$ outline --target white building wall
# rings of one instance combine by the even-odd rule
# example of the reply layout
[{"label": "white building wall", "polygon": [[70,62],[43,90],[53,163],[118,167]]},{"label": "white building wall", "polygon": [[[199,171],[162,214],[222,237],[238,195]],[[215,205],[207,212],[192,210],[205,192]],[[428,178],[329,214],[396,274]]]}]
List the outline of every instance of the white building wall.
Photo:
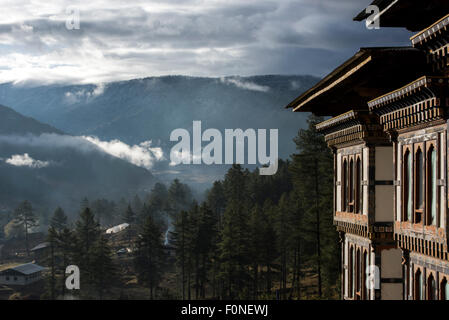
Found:
[{"label": "white building wall", "polygon": [[340,212],[341,210],[341,199],[342,185],[341,187],[342,181],[342,167],[341,169],[342,163],[342,157],[341,153],[337,153],[337,183],[338,181],[336,188],[336,211]]},{"label": "white building wall", "polygon": [[390,185],[379,185],[375,187],[376,196],[375,197],[375,216],[376,222],[389,222],[393,221],[394,217],[394,200],[393,195],[394,187]]},{"label": "white building wall", "polygon": [[393,148],[389,146],[387,147],[375,147],[375,180],[393,180]]},{"label": "white building wall", "polygon": [[402,210],[401,206],[402,200],[402,164],[402,145],[400,144],[399,143],[396,161],[397,165],[397,171],[396,173],[397,179],[400,183],[396,186],[396,214],[397,212],[396,220],[399,221],[401,220],[401,216]]},{"label": "white building wall", "polygon": [[[391,222],[394,218],[394,200],[393,195],[394,189],[394,185],[377,185],[375,188],[375,216],[376,222]],[[375,152],[375,181],[393,181],[393,173],[394,169],[393,164],[393,148],[388,146],[389,147],[376,147]]]}]

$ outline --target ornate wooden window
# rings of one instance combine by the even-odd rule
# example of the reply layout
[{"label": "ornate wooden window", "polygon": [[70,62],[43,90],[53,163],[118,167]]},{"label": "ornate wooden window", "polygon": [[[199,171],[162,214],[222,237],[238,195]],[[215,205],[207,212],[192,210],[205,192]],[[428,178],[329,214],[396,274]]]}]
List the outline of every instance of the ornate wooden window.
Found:
[{"label": "ornate wooden window", "polygon": [[353,246],[350,246],[348,261],[348,296],[349,298],[353,298],[354,290],[354,250]]},{"label": "ornate wooden window", "polygon": [[409,147],[404,148],[403,161],[403,182],[402,186],[403,202],[403,208],[402,221],[412,221],[413,203],[413,166],[411,150]]},{"label": "ornate wooden window", "polygon": [[437,176],[438,172],[437,151],[436,144],[433,142],[427,142],[427,154],[426,161],[427,159],[426,172],[427,176],[426,199],[426,225],[437,225],[437,198],[438,200],[437,191]]},{"label": "ornate wooden window", "polygon": [[415,276],[414,295],[414,299],[417,300],[422,300],[423,298],[423,277],[422,273],[420,269],[417,269],[416,273],[415,271]]},{"label": "ornate wooden window", "polygon": [[415,210],[414,223],[416,224],[423,223],[424,206],[425,190],[426,186],[425,181],[425,176],[424,178],[425,172],[424,159],[423,144],[416,144],[415,147],[415,180],[414,178],[415,184]]},{"label": "ornate wooden window", "polygon": [[369,266],[369,257],[367,251],[364,251],[363,256],[362,275],[363,273],[362,282],[362,300],[368,300],[367,292],[367,288],[366,281],[369,275],[367,273],[367,269]]},{"label": "ornate wooden window", "polygon": [[361,156],[357,154],[356,158],[356,162],[355,171],[356,169],[355,176],[355,212],[357,213],[361,213],[362,209],[362,200],[363,196],[362,189],[362,169]]},{"label": "ornate wooden window", "polygon": [[341,181],[342,179],[341,194],[341,212],[362,213],[362,200],[363,196],[362,181],[362,165],[361,154],[351,155],[343,157],[342,170],[342,174]]},{"label": "ornate wooden window", "polygon": [[440,289],[440,300],[449,300],[449,285],[446,278],[445,276],[441,282]]},{"label": "ornate wooden window", "polygon": [[342,211],[345,212],[347,211],[347,194],[348,188],[347,184],[348,176],[348,165],[347,160],[345,157],[343,160],[342,180]]},{"label": "ornate wooden window", "polygon": [[349,172],[348,191],[349,198],[348,201],[348,206],[349,212],[354,212],[354,158],[355,157],[351,156],[349,162]]},{"label": "ornate wooden window", "polygon": [[356,256],[356,298],[358,300],[360,300],[361,296],[361,254],[360,249],[357,249]]}]

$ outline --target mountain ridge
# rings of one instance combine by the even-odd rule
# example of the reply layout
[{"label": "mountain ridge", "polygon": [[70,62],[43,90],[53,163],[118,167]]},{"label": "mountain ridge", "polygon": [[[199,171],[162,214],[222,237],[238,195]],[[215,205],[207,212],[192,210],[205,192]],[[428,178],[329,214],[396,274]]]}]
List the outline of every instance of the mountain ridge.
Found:
[{"label": "mountain ridge", "polygon": [[136,194],[149,190],[156,180],[149,170],[137,166],[107,153],[92,143],[82,138],[65,134],[61,131],[29,117],[24,116],[1,104],[0,114],[0,209],[8,207],[10,211],[19,203],[24,200],[29,200],[40,209],[59,206],[69,209],[78,208],[80,202],[84,197],[95,198],[117,199],[123,196],[132,197]]}]

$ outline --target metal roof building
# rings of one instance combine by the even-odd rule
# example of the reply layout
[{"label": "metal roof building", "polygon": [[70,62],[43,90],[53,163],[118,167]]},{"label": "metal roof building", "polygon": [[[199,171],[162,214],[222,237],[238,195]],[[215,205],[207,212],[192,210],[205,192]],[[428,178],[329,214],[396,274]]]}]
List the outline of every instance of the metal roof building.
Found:
[{"label": "metal roof building", "polygon": [[42,273],[46,268],[31,262],[13,267],[0,271],[0,284],[9,285],[27,285],[36,281],[40,280],[42,277]]}]

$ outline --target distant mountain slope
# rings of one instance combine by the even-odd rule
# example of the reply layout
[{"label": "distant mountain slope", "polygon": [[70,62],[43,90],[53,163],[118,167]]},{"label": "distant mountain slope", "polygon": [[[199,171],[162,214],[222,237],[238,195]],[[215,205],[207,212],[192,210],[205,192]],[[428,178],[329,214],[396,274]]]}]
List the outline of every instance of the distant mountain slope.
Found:
[{"label": "distant mountain slope", "polygon": [[0,135],[4,135],[6,134],[10,135],[15,134],[32,134],[53,133],[62,134],[62,131],[37,121],[32,118],[25,117],[11,109],[0,104]]},{"label": "distant mountain slope", "polygon": [[37,207],[45,207],[54,209],[56,205],[64,206],[70,210],[77,209],[81,199],[86,196],[92,199],[101,197],[117,199],[123,196],[132,197],[138,192],[151,187],[155,180],[150,172],[106,153],[93,144],[80,137],[69,136],[58,130],[30,118],[25,117],[6,107],[0,105],[0,208],[12,208],[20,202],[26,199],[31,201]]},{"label": "distant mountain slope", "polygon": [[292,140],[299,128],[304,126],[306,116],[302,114],[291,115],[291,110],[283,110],[284,106],[299,94],[312,86],[319,79],[309,76],[285,76],[271,75],[269,76],[213,78],[202,78],[179,76],[156,77],[111,83],[104,85],[48,86],[28,88],[6,84],[0,85],[0,103],[6,104],[18,111],[72,134],[95,135],[102,139],[119,139],[127,143],[135,144],[147,140],[160,141],[162,147],[168,147],[169,133],[176,128],[190,129],[194,120],[202,120],[203,128],[216,128],[222,130],[226,128],[255,128],[279,128],[279,155],[284,158],[296,150]]}]

